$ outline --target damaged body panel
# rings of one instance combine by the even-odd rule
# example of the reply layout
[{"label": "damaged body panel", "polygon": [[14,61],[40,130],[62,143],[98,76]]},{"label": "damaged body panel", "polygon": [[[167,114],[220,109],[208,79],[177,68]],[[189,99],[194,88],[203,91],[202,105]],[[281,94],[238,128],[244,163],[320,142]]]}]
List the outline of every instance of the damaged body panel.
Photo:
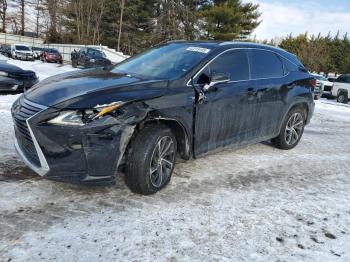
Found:
[{"label": "damaged body panel", "polygon": [[[128,172],[136,172],[129,161],[136,158],[134,146],[143,150],[140,136],[144,136],[144,143],[156,143],[148,153],[153,157],[140,160],[145,165],[141,168],[147,177],[152,177],[153,165],[160,169],[155,173],[170,174],[170,176],[144,183],[153,185],[152,192],[168,183],[175,162],[169,156],[174,148],[183,159],[194,158],[213,150],[231,145],[240,145],[258,142],[277,137],[288,124],[294,138],[301,136],[296,121],[290,124],[289,115],[295,111],[295,120],[301,114],[304,125],[309,122],[313,112],[312,87],[310,75],[294,56],[282,50],[271,47],[249,43],[191,42],[170,42],[113,67],[87,70],[60,75],[42,81],[18,99],[11,108],[15,126],[17,150],[27,164],[38,173],[52,179],[63,181],[97,184],[109,184],[114,183],[118,168],[122,163],[126,163]],[[164,129],[154,138],[150,130]],[[135,187],[135,191],[140,192],[141,185]],[[271,64],[260,66],[265,61]],[[155,156],[157,147],[160,151]]]}]

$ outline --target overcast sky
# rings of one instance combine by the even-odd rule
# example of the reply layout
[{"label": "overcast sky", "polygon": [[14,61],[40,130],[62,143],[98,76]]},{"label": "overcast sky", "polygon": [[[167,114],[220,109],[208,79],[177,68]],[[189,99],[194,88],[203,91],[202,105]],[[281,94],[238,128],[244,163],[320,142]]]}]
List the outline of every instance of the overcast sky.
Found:
[{"label": "overcast sky", "polygon": [[253,36],[255,35],[260,40],[286,36],[290,33],[297,35],[306,31],[313,34],[318,34],[320,31],[324,36],[330,32],[334,35],[339,30],[341,34],[348,32],[350,35],[350,0],[320,0],[316,1],[312,0],[297,0],[291,1],[285,0],[281,1],[271,0],[243,0],[243,2],[252,2],[260,4],[260,12],[262,12],[262,22],[257,29],[253,32]]}]

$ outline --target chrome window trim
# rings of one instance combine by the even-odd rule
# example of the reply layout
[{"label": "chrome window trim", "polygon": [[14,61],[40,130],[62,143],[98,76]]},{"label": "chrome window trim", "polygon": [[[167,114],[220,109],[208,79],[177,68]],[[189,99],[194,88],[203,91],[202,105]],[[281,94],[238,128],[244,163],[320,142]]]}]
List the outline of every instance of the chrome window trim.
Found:
[{"label": "chrome window trim", "polygon": [[35,136],[29,123],[29,120],[44,111],[47,107],[31,102],[24,98],[23,97],[24,102],[34,107],[42,109],[42,110],[36,113],[27,119],[26,118],[26,123],[35,148],[37,154],[39,158],[40,166],[40,167],[37,166],[30,161],[25,155],[18,143],[17,138],[15,140],[15,146],[16,150],[25,163],[35,172],[42,176],[44,176],[49,172],[50,168],[45,157],[37,140]]},{"label": "chrome window trim", "polygon": [[[261,50],[271,52],[284,59],[285,59],[293,64],[298,67],[300,67],[287,58],[272,50],[264,49],[264,48],[244,47],[238,47],[236,48],[231,48],[223,51],[217,55],[209,61],[192,77],[188,80],[186,86],[192,87],[191,86],[191,80],[196,78],[208,65],[218,57],[223,54],[229,51],[238,50],[253,50],[251,49],[257,50]],[[289,75],[291,73],[289,72],[281,77],[260,78],[258,78],[252,79],[251,77],[249,56],[248,58],[249,68],[249,73],[250,77],[249,79],[241,80],[229,81],[226,83],[232,83],[246,81],[259,80],[263,80],[274,79],[283,78]],[[283,62],[281,61],[282,62],[282,66],[283,66]]]}]

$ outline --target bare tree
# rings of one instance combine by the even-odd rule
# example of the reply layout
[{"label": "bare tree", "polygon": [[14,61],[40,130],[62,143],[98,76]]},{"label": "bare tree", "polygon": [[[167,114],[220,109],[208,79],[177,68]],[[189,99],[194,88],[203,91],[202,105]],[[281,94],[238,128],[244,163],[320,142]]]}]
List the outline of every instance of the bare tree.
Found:
[{"label": "bare tree", "polygon": [[42,7],[42,3],[43,1],[41,0],[35,0],[35,2],[33,3],[35,7],[36,15],[36,20],[35,24],[36,30],[36,36],[39,37],[39,33],[40,21],[41,16],[44,10],[43,5]]},{"label": "bare tree", "polygon": [[0,0],[0,17],[2,21],[2,32],[6,32],[6,27],[7,11],[7,0]]},{"label": "bare tree", "polygon": [[20,0],[20,9],[21,25],[21,35],[24,36],[25,30],[25,0]]},{"label": "bare tree", "polygon": [[124,10],[125,6],[125,0],[121,0],[120,16],[119,23],[118,41],[117,44],[117,51],[120,51],[120,43],[122,31],[123,17]]}]

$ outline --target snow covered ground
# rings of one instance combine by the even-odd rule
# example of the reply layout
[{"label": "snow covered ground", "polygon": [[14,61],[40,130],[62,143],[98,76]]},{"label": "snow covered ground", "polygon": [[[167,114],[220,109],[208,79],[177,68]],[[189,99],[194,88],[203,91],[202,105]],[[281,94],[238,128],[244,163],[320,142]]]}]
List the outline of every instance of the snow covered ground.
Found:
[{"label": "snow covered ground", "polygon": [[[178,163],[172,181],[163,191],[151,196],[142,196],[131,193],[125,185],[121,173],[115,187],[85,187],[50,181],[43,179],[27,169],[14,153],[12,124],[10,117],[10,106],[17,96],[0,96],[0,261],[37,261],[44,260],[73,261],[350,261],[350,106],[323,99],[317,102],[314,116],[299,145],[291,151],[282,151],[274,148],[268,143],[262,143],[235,150],[228,150],[199,159]],[[44,68],[54,66],[53,72],[59,68],[53,64],[43,66],[38,63],[36,67],[44,77],[52,73]]]}]

